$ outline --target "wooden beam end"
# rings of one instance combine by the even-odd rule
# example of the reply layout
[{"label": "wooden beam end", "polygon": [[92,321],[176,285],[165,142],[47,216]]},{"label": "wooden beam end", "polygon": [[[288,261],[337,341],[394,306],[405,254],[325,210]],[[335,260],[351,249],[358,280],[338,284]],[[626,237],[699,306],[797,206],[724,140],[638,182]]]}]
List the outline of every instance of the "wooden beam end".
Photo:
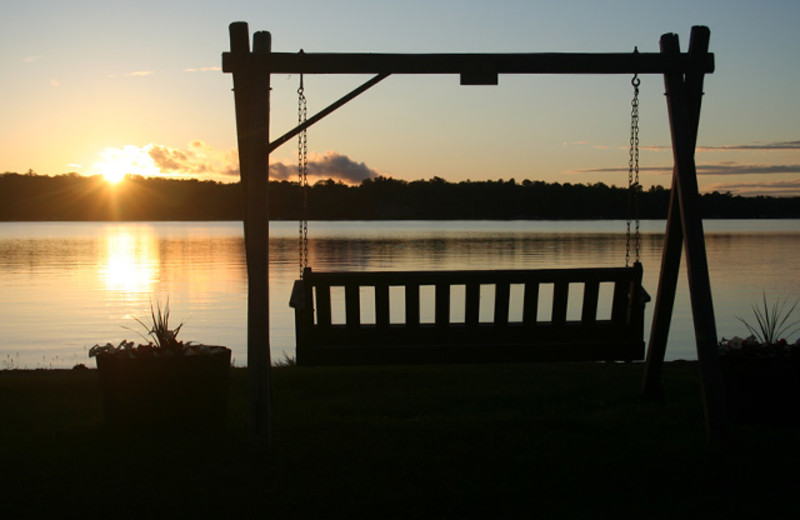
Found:
[{"label": "wooden beam end", "polygon": [[249,31],[247,22],[237,21],[239,22],[234,22],[229,25],[229,31],[231,51],[233,53],[239,53],[246,54],[250,52],[249,43]]}]

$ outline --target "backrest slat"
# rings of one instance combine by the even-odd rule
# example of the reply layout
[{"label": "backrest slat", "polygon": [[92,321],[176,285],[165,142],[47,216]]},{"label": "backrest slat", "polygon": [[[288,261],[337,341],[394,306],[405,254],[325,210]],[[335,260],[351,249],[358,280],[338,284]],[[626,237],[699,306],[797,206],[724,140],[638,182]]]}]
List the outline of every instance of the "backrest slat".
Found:
[{"label": "backrest slat", "polygon": [[498,282],[495,287],[494,326],[503,326],[507,325],[509,320],[510,290],[510,284],[504,281],[502,282]]},{"label": "backrest slat", "polygon": [[379,328],[388,328],[390,323],[390,315],[389,286],[384,283],[378,283],[375,287],[375,310],[376,326]]},{"label": "backrest slat", "polygon": [[410,283],[405,286],[406,326],[413,327],[419,326],[420,322],[420,285],[417,283]]},{"label": "backrest slat", "polygon": [[465,321],[468,326],[472,327],[476,327],[479,322],[480,287],[479,282],[470,282],[466,284],[465,299]]},{"label": "backrest slat", "polygon": [[611,316],[611,321],[615,323],[624,323],[627,318],[628,295],[631,288],[631,280],[617,280],[615,283]]},{"label": "backrest slat", "polygon": [[595,280],[585,282],[584,286],[582,310],[581,315],[581,321],[585,324],[592,324],[596,322],[597,317],[597,313],[599,293],[599,282]]},{"label": "backrest slat", "polygon": [[565,280],[557,280],[554,287],[552,314],[552,321],[556,324],[562,324],[566,322],[568,301],[568,297],[569,283]]},{"label": "backrest slat", "polygon": [[348,328],[358,328],[360,325],[360,286],[356,283],[348,283],[345,287],[345,305],[346,323]]},{"label": "backrest slat", "polygon": [[317,325],[324,328],[331,326],[331,301],[330,286],[320,284],[316,286],[316,303]]},{"label": "backrest slat", "polygon": [[523,324],[526,326],[532,326],[536,324],[538,312],[539,287],[539,283],[534,281],[527,281],[524,286],[523,309]]},{"label": "backrest slat", "polygon": [[450,312],[450,285],[446,283],[437,283],[435,286],[435,322],[437,327],[445,327],[449,324]]}]

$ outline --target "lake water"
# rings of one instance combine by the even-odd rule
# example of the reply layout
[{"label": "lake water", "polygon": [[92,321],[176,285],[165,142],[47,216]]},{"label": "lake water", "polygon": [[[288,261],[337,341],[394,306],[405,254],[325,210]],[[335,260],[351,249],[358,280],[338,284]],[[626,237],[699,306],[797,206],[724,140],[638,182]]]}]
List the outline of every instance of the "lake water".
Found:
[{"label": "lake water", "polygon": [[[0,368],[35,368],[70,367],[78,363],[95,364],[86,355],[93,344],[141,338],[133,330],[142,330],[132,317],[148,319],[150,302],[169,299],[174,325],[184,322],[181,339],[232,347],[235,365],[246,365],[246,279],[241,222],[144,222],[140,223],[0,223]],[[408,222],[310,222],[310,265],[319,270],[427,270],[615,266],[625,265],[625,223],[621,221],[514,221],[442,222],[412,221]],[[729,221],[704,222],[718,334],[727,336],[747,334],[737,317],[751,318],[751,305],[760,301],[764,290],[771,301],[778,297],[794,300],[800,295],[800,220]],[[271,223],[271,352],[273,360],[294,356],[293,311],[287,306],[293,282],[298,274],[297,223],[286,222]],[[685,269],[682,267],[667,353],[668,359],[696,359]],[[645,287],[655,297],[661,255],[664,221],[643,221],[641,254]],[[648,306],[645,325],[648,336],[653,306]]]}]

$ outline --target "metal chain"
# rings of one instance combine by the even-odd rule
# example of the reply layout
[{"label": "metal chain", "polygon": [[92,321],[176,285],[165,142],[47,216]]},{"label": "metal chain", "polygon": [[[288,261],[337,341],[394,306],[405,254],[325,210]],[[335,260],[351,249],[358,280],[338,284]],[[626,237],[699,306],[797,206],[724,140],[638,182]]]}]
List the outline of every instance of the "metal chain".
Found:
[{"label": "metal chain", "polygon": [[640,242],[639,199],[638,195],[640,190],[639,177],[639,92],[640,79],[636,73],[631,82],[634,89],[633,98],[631,102],[631,131],[629,155],[628,184],[628,210],[626,232],[626,266],[630,265],[631,233],[631,219],[635,219],[635,229],[633,239],[634,245],[635,263],[640,261]]},{"label": "metal chain", "polygon": [[[299,276],[302,280],[304,271],[308,264],[308,182],[307,178],[308,168],[307,157],[308,153],[307,138],[307,130],[303,130],[298,136],[298,181],[300,193],[299,230],[298,243],[299,265]],[[297,90],[298,98],[298,124],[304,123],[307,118],[307,102],[304,93],[304,88],[303,75],[300,73],[300,84]]]}]

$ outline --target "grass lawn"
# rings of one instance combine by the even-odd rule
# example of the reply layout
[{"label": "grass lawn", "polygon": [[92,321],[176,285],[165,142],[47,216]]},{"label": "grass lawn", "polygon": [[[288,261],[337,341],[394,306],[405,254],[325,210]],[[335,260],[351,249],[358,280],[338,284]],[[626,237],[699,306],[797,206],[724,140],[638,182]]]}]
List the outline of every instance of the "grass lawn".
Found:
[{"label": "grass lawn", "polygon": [[800,437],[797,430],[736,424],[727,447],[709,447],[706,442],[697,365],[677,361],[664,366],[665,401],[658,403],[643,402],[639,393],[642,364],[556,364],[347,368],[278,368],[273,370],[273,443],[266,464],[247,446],[245,424],[246,369],[233,369],[227,427],[222,433],[185,435],[157,431],[145,437],[113,432],[104,426],[96,371],[0,371],[1,517],[6,518],[61,518],[82,516],[148,518],[674,518],[797,518],[800,513]]}]

